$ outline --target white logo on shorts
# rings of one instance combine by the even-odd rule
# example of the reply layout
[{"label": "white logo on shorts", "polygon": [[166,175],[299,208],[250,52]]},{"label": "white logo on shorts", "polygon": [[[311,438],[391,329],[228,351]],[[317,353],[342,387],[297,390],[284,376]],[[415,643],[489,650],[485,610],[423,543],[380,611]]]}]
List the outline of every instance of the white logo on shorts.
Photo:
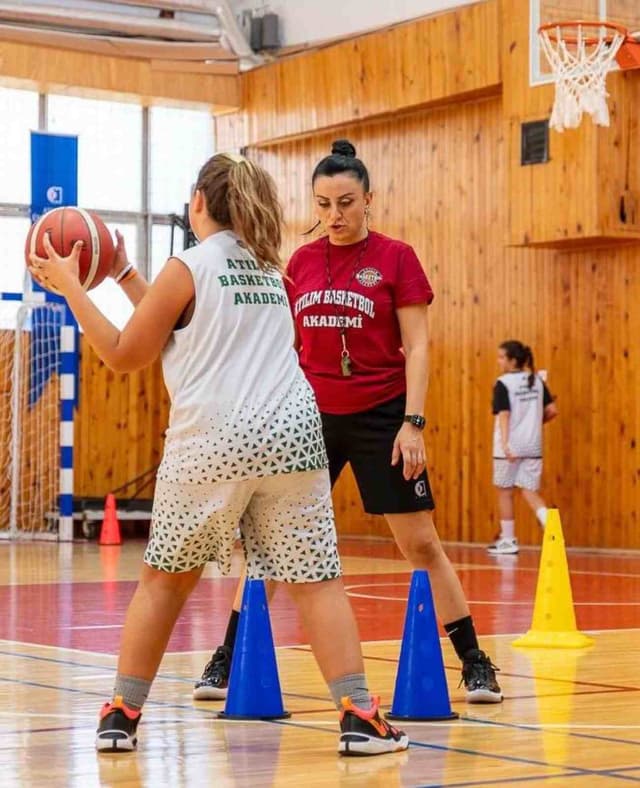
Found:
[{"label": "white logo on shorts", "polygon": [[427,493],[426,488],[426,484],[424,480],[419,480],[415,485],[415,493],[417,497],[426,497]]}]

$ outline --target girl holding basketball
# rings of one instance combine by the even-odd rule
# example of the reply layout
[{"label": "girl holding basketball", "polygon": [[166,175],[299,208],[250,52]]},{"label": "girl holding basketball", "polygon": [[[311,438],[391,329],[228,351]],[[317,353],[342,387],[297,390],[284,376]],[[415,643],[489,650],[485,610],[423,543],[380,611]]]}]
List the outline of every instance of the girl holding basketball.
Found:
[{"label": "girl holding basketball", "polygon": [[515,533],[514,504],[514,488],[520,488],[524,499],[535,513],[540,525],[544,528],[548,508],[538,492],[542,470],[542,425],[557,416],[557,408],[545,383],[535,372],[533,354],[530,348],[515,340],[507,340],[500,345],[498,351],[498,364],[501,374],[495,384],[493,394],[493,412],[495,416],[493,451],[493,481],[497,491],[500,522],[500,534],[495,542],[487,548],[490,554],[516,554],[519,548]]},{"label": "girl holding basketball", "polygon": [[[320,408],[332,485],[348,462],[352,467],[366,512],[384,515],[400,550],[413,568],[429,570],[437,610],[462,664],[462,674],[468,702],[501,702],[502,696],[491,661],[480,649],[470,612],[459,580],[441,545],[433,520],[434,503],[425,466],[424,409],[427,385],[427,308],[434,295],[414,250],[407,244],[368,229],[371,195],[369,173],[349,141],[334,142],[331,154],[318,163],[311,178],[316,217],[326,235],[298,249],[288,263],[287,288],[295,322],[300,363],[314,391]],[[216,650],[194,690],[195,699],[224,698],[240,603],[237,594],[224,645]]]},{"label": "girl holding basketball", "polygon": [[228,574],[238,524],[243,536],[248,577],[285,582],[299,609],[316,658],[340,712],[340,753],[370,755],[407,749],[409,738],[386,723],[378,714],[378,702],[368,692],[355,620],[343,586],[332,510],[330,484],[320,418],[312,390],[299,367],[290,312],[280,268],[281,210],[271,177],[244,158],[216,155],[201,168],[189,207],[190,223],[201,243],[171,258],[151,285],[134,285],[137,275],[127,272],[121,240],[113,271],[137,306],[128,324],[119,332],[89,299],[78,281],[79,243],[68,258],[61,258],[47,240],[45,258],[32,255],[30,269],[36,280],[62,291],[92,346],[108,366],[123,372],[144,368],[161,355],[165,380],[171,399],[170,421],[155,493],[151,532],[139,583],[126,615],[113,697],[102,709],[96,740],[98,751],[121,752],[135,749],[141,711],[181,609],[209,561],[215,561]]}]

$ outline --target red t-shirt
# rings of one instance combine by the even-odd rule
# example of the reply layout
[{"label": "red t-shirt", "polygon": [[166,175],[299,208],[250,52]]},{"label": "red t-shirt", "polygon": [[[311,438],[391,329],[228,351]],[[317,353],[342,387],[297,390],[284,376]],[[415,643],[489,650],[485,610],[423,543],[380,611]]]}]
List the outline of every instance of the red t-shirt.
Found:
[{"label": "red t-shirt", "polygon": [[[396,309],[413,304],[432,303],[433,293],[425,273],[412,247],[376,232],[369,232],[368,240],[345,246],[330,245],[327,237],[298,248],[288,264],[286,285],[300,341],[300,363],[315,393],[320,411],[331,414],[343,414],[364,411],[400,395],[406,390],[405,357],[401,349],[401,334]],[[351,359],[352,377],[344,377],[341,372],[342,339],[340,325],[346,328],[346,343]],[[327,276],[327,252],[330,260],[331,287]]]}]

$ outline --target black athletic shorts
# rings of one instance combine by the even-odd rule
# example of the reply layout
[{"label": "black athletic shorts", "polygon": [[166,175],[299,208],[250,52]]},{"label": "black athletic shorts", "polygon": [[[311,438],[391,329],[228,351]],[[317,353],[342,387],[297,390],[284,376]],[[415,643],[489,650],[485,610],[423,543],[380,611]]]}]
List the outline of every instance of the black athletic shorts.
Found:
[{"label": "black athletic shorts", "polygon": [[434,509],[435,506],[426,470],[416,479],[404,480],[402,458],[396,467],[391,465],[393,443],[402,424],[405,411],[406,398],[404,394],[372,409],[352,414],[338,415],[322,413],[323,433],[329,459],[329,466],[332,486],[346,464],[350,462],[360,493],[365,511],[370,514],[399,514]]}]

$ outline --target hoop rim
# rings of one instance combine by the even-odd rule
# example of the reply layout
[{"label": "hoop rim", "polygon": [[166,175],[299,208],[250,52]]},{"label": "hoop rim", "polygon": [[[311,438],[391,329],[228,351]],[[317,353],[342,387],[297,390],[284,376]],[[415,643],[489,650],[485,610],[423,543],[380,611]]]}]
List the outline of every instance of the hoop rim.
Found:
[{"label": "hoop rim", "polygon": [[612,32],[604,38],[592,36],[584,39],[585,44],[589,45],[593,45],[604,39],[608,44],[613,40],[616,34],[622,35],[626,41],[629,36],[629,32],[628,28],[621,24],[606,20],[567,20],[548,23],[538,26],[537,34],[547,33],[549,39],[555,43],[558,43],[560,39],[571,44],[577,44],[578,40],[578,35],[567,35],[554,33],[550,32],[558,28],[577,27],[579,26],[589,28],[606,28]]}]

